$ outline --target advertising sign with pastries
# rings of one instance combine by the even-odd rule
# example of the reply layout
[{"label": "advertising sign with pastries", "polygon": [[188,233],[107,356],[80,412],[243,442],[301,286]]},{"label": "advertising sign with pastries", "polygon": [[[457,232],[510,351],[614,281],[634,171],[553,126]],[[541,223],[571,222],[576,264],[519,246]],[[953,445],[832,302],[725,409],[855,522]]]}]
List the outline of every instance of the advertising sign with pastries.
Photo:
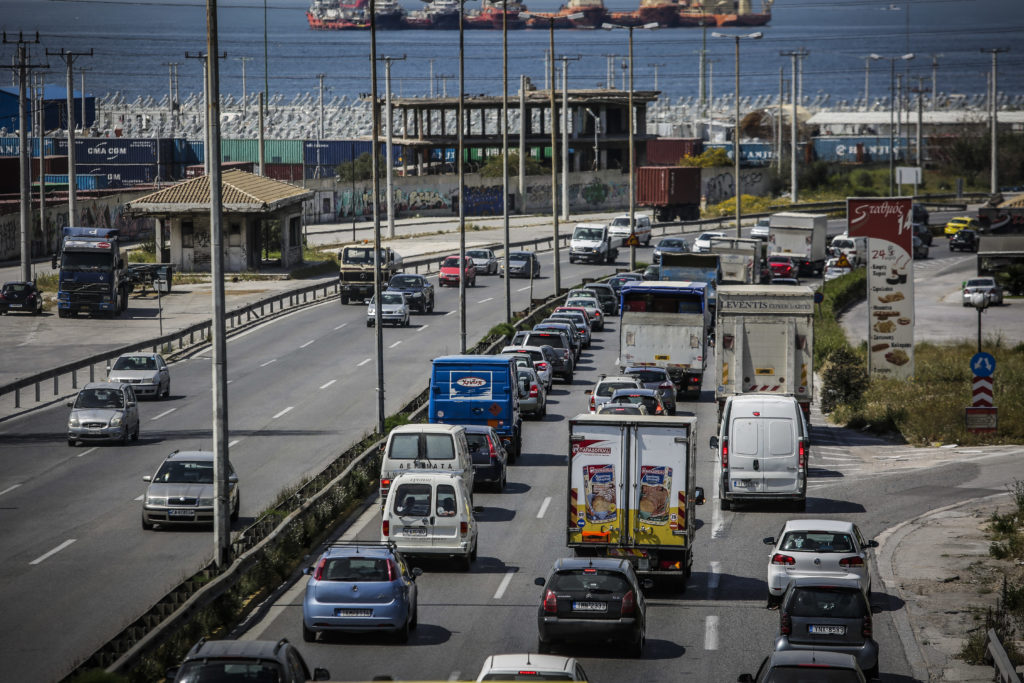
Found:
[{"label": "advertising sign with pastries", "polygon": [[894,198],[847,198],[848,234],[852,237],[868,237],[867,288],[868,318],[869,322],[868,341],[869,346],[868,365],[870,375],[896,379],[907,379],[914,375],[913,342],[914,312],[913,267],[912,198],[906,197]]}]

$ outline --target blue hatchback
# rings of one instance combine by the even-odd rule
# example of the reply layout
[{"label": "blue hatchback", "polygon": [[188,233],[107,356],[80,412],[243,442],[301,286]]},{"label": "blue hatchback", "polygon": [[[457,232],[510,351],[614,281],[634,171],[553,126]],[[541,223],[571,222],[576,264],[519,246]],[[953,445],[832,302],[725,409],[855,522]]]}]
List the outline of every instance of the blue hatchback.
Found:
[{"label": "blue hatchback", "polygon": [[354,633],[382,631],[392,634],[400,642],[407,642],[410,630],[417,626],[417,587],[414,579],[423,572],[418,568],[411,569],[392,543],[359,542],[355,543],[336,542],[328,547],[315,565],[304,570],[310,577],[306,587],[303,605],[303,637],[306,642],[314,642],[319,632],[345,632]]}]

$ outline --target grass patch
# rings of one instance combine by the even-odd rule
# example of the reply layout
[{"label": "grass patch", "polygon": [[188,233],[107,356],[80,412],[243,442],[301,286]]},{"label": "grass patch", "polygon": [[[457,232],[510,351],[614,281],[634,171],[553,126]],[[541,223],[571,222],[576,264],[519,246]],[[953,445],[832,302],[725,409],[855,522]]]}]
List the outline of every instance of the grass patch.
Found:
[{"label": "grass patch", "polygon": [[821,368],[832,354],[837,350],[850,348],[841,325],[836,318],[849,306],[866,298],[866,269],[857,269],[847,274],[824,283],[820,290],[824,298],[822,302],[816,305],[816,311],[814,323],[814,359],[815,367]]}]

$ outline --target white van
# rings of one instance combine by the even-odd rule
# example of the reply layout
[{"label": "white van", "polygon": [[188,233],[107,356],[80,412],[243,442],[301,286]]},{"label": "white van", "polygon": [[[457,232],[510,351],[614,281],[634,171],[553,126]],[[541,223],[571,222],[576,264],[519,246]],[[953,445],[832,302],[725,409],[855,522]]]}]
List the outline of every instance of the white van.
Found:
[{"label": "white van", "polygon": [[618,249],[613,246],[608,226],[595,223],[579,223],[574,228],[570,242],[569,263],[582,262],[613,263],[618,255]]},{"label": "white van", "polygon": [[381,540],[394,543],[398,550],[408,556],[442,556],[455,557],[463,570],[468,571],[477,557],[478,529],[466,481],[460,475],[447,472],[407,471],[396,476],[392,482],[383,510]]},{"label": "white van", "polygon": [[863,237],[850,237],[848,234],[844,233],[834,237],[830,244],[830,248],[832,255],[837,257],[841,254],[845,255],[851,267],[856,268],[866,263],[868,255],[867,238]]},{"label": "white van", "polygon": [[412,470],[443,471],[463,476],[470,491],[474,488],[474,477],[472,462],[464,427],[459,425],[431,424],[409,424],[394,428],[389,435],[383,450],[380,480],[380,499],[383,506],[392,480],[401,473]]},{"label": "white van", "polygon": [[[614,217],[609,224],[608,231],[613,241],[616,246],[627,246],[626,242],[630,235],[630,227],[629,214]],[[634,214],[634,233],[640,243],[644,246],[648,246],[652,238],[652,233],[650,216],[643,214]]]},{"label": "white van", "polygon": [[734,503],[749,501],[791,501],[799,512],[805,510],[809,448],[809,429],[799,404],[793,395],[741,394],[726,398],[717,437],[711,437],[710,448],[717,449],[722,469],[720,485],[720,505],[722,510],[729,510]]}]

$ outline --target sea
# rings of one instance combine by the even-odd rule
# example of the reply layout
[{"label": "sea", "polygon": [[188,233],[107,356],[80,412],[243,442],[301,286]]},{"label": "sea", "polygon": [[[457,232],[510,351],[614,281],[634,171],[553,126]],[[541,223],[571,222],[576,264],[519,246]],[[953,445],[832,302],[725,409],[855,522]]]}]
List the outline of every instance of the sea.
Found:
[{"label": "sea", "polygon": [[[700,54],[704,49],[709,71],[707,86],[713,98],[734,92],[737,36],[761,32],[761,39],[740,39],[740,91],[745,98],[779,93],[780,76],[790,83],[793,59],[781,53],[805,50],[797,80],[801,93],[828,106],[850,105],[867,92],[872,102],[888,98],[895,74],[911,87],[937,91],[973,105],[982,104],[992,70],[991,48],[1006,49],[998,54],[997,88],[1007,106],[1024,106],[1024,0],[776,0],[768,26],[742,29],[682,28],[632,31],[634,88],[657,89],[671,102],[698,96]],[[201,91],[202,66],[195,55],[206,51],[206,3],[199,0],[0,0],[0,26],[5,36],[0,48],[0,84],[16,84],[16,70],[9,67],[24,39],[34,75],[59,86],[65,83],[65,63],[47,52],[89,53],[75,58],[75,88],[100,97],[118,92],[127,100],[166,97],[174,72],[181,99]],[[307,0],[220,0],[217,7],[221,94],[236,97],[261,90],[286,101],[317,95],[322,73],[326,101],[355,98],[370,91],[371,57],[369,31],[314,31],[307,26]],[[377,57],[393,57],[392,89],[396,96],[454,96],[458,93],[459,31],[402,30],[377,32]],[[625,87],[628,59],[628,30],[555,30],[555,55],[568,58],[569,88]],[[465,92],[470,95],[502,93],[502,31],[468,30],[464,34]],[[508,88],[515,94],[522,74],[539,88],[547,87],[548,30],[519,30],[508,32]],[[530,11],[557,11],[558,0],[527,0]],[[605,0],[610,11],[635,9],[630,0]],[[378,59],[379,91],[384,92],[384,66]],[[425,7],[419,0],[402,0],[407,10]],[[468,0],[467,11],[480,5]],[[751,0],[756,11],[762,0]]]}]

